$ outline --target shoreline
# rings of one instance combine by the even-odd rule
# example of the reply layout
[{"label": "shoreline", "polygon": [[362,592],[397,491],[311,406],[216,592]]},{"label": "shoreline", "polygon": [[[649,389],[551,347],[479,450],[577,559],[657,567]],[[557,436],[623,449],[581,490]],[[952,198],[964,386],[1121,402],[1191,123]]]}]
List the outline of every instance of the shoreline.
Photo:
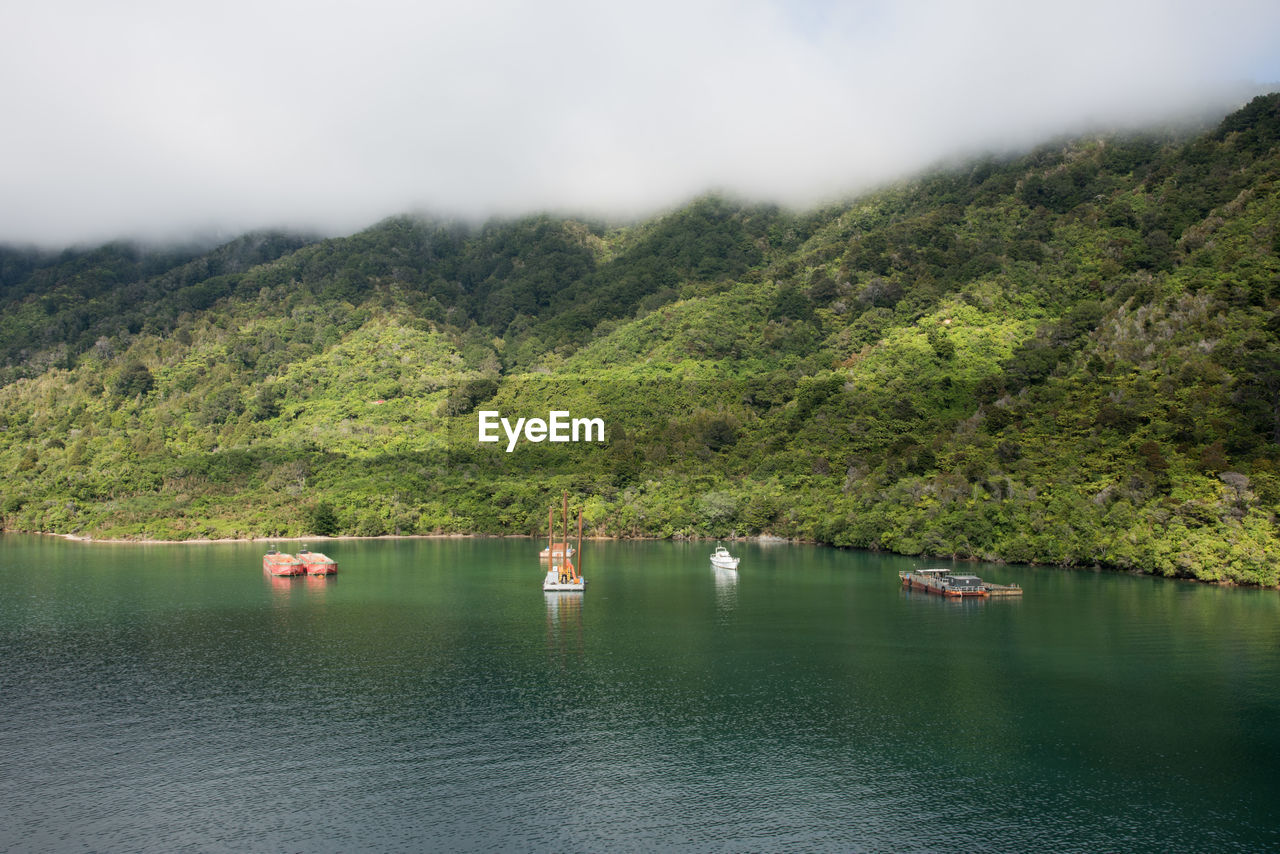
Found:
[{"label": "shoreline", "polygon": [[[542,539],[541,535],[470,533],[414,534],[389,534],[373,536],[344,535],[292,536],[256,536],[171,540],[144,538],[99,538],[81,535],[42,531],[25,531],[3,530],[0,534],[10,534],[60,538],[68,541],[98,544],[143,545],[208,545],[265,542],[300,542],[304,543],[323,542],[430,539]],[[600,542],[615,541],[656,541],[667,539],[674,541],[696,542],[701,541],[756,542],[769,545],[796,544],[816,544],[801,540],[765,535],[742,537],[692,537],[684,538],[583,536],[584,540]]]},{"label": "shoreline", "polygon": [[[115,545],[203,545],[300,542],[305,544],[344,541],[476,539],[509,539],[542,540],[541,535],[469,533],[459,533],[359,536],[355,535],[313,536],[249,537],[175,540],[114,538],[97,538],[75,534],[6,530],[0,530],[0,535],[8,534],[58,538],[72,542]],[[1021,566],[1047,568],[1073,572],[1102,572],[1186,582],[1213,587],[1280,591],[1280,585],[1244,584],[1227,580],[1214,580],[1177,576],[1164,576],[1135,569],[1101,566],[1077,566],[1047,563],[1020,563]],[[729,537],[617,537],[583,536],[584,540],[596,542],[651,541],[692,542],[752,542],[766,546],[789,545],[807,545],[838,549],[844,548],[809,540],[785,538],[772,535]],[[945,561],[955,563],[989,563],[993,565],[1009,565],[1008,561],[936,555],[902,555],[895,552],[883,552],[890,555],[928,561]]]}]

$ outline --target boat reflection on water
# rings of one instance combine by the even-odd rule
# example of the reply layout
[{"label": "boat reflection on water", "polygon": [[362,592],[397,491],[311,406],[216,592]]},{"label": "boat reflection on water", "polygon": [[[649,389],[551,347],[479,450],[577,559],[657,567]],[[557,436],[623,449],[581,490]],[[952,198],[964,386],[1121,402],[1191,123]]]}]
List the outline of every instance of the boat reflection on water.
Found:
[{"label": "boat reflection on water", "polygon": [[304,587],[310,593],[323,593],[328,587],[337,583],[337,579],[335,574],[309,574],[303,578]]},{"label": "boat reflection on water", "polygon": [[583,637],[583,594],[579,592],[560,592],[545,592],[547,631],[547,649],[550,658],[564,660],[570,656],[581,658],[584,650]]},{"label": "boat reflection on water", "polygon": [[737,599],[737,590],[739,575],[736,570],[713,567],[712,572],[715,582],[717,606],[719,610],[728,612],[736,609]]},{"label": "boat reflection on water", "polygon": [[293,588],[293,576],[280,576],[264,574],[264,578],[268,581],[269,585],[273,592],[282,594],[287,593]]},{"label": "boat reflection on water", "polygon": [[337,575],[312,575],[278,576],[265,574],[263,576],[274,596],[282,598],[297,595],[302,591],[308,596],[324,595],[328,587],[337,584]]}]

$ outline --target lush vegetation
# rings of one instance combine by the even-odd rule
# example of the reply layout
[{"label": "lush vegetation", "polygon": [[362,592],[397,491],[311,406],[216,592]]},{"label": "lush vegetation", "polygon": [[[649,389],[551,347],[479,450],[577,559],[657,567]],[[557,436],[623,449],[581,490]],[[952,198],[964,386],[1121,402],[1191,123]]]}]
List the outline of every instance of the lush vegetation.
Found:
[{"label": "lush vegetation", "polygon": [[[1109,567],[1276,586],[1280,470],[1280,95],[1258,99],[1201,135],[1085,138],[929,175],[829,209],[800,213],[709,196],[653,221],[622,227],[542,216],[481,226],[397,218],[347,238],[316,241],[285,235],[251,235],[214,250],[152,250],[123,244],[53,254],[0,250],[0,510],[7,528],[128,537],[469,532],[536,533],[551,499],[565,489],[584,500],[591,534],[668,537],[767,534],[907,553]],[[606,420],[606,444],[478,444],[477,409],[543,419],[551,408]]]}]

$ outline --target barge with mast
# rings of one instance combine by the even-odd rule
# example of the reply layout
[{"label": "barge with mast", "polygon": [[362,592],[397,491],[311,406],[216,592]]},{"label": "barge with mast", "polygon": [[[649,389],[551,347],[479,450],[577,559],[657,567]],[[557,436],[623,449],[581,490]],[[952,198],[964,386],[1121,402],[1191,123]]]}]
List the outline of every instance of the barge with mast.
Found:
[{"label": "barge with mast", "polygon": [[543,582],[543,592],[582,592],[585,587],[585,580],[581,573],[582,512],[580,507],[578,513],[578,538],[576,552],[580,563],[576,567],[570,556],[576,551],[569,547],[569,516],[567,491],[563,496],[563,511],[564,531],[562,543],[555,544],[554,505],[549,509],[548,569]]}]

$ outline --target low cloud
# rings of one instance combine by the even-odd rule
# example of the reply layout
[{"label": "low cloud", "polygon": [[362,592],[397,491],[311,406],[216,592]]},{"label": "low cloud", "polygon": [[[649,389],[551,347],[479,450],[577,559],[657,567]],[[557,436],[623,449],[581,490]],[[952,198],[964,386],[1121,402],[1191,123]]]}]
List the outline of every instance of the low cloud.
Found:
[{"label": "low cloud", "polygon": [[858,191],[953,155],[1024,147],[1061,133],[1162,122],[1209,108],[1228,109],[1279,70],[1280,7],[1268,2],[1031,4],[995,2],[663,2],[630,6],[581,2],[445,4],[375,0],[366,3],[230,2],[200,8],[161,2],[52,2],[0,14],[0,115],[0,241],[72,242],[127,235],[156,238],[284,224],[342,234],[407,209],[473,217],[551,209],[627,217],[650,212],[711,188],[802,206]]}]

